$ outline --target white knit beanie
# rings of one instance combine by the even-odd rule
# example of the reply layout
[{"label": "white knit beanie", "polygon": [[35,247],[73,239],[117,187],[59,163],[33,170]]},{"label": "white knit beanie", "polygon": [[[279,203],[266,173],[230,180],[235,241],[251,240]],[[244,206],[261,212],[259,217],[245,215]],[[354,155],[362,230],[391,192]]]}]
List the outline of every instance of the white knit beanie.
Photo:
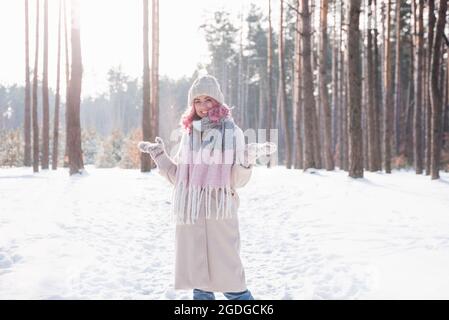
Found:
[{"label": "white knit beanie", "polygon": [[209,96],[213,98],[221,104],[225,103],[224,102],[224,97],[219,84],[216,78],[210,75],[206,74],[204,75],[200,75],[193,83],[188,93],[188,106],[192,105],[194,98],[203,95]]}]

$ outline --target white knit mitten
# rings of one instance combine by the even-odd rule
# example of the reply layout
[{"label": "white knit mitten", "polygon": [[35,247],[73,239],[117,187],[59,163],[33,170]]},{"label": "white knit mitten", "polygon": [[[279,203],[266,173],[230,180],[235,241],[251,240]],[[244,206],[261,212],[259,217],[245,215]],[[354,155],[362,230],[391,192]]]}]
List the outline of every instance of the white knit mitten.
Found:
[{"label": "white knit mitten", "polygon": [[156,137],[154,143],[153,143],[146,141],[141,141],[138,143],[138,147],[140,151],[145,153],[149,153],[150,155],[153,159],[154,160],[161,155],[165,153],[165,146],[163,141],[161,137]]},{"label": "white knit mitten", "polygon": [[252,143],[248,144],[245,146],[243,166],[248,167],[255,164],[257,159],[262,157],[266,157],[272,154],[277,151],[277,145],[271,142],[267,142],[263,143]]}]

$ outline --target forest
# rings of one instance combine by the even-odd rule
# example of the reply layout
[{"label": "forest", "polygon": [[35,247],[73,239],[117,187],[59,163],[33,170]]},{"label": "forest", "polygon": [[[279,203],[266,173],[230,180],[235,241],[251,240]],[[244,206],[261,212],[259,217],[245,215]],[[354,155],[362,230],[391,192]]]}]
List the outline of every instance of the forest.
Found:
[{"label": "forest", "polygon": [[[83,65],[82,39],[84,35],[80,17],[84,13],[78,0],[58,1],[57,39],[48,39],[48,0],[23,0],[25,59],[23,63],[23,83],[0,85],[0,166],[25,166],[36,172],[50,168],[67,167],[71,175],[81,172],[86,164],[106,167],[139,168],[143,173],[155,168],[149,156],[138,152],[136,145],[139,140],[153,141],[157,135],[169,139],[171,131],[178,127],[180,116],[185,109],[188,88],[197,75],[205,70],[218,78],[228,105],[237,107],[233,110],[233,117],[242,129],[278,129],[278,164],[288,169],[308,169],[345,170],[353,178],[363,177],[364,171],[392,173],[392,169],[411,168],[416,172],[438,180],[440,170],[449,171],[449,53],[447,1],[415,0],[400,1],[382,0],[275,0],[254,1],[246,11],[235,15],[224,10],[216,11],[201,23],[199,30],[207,43],[210,56],[210,61],[200,61],[189,77],[174,79],[159,73],[160,39],[159,0],[142,0],[141,29],[142,73],[137,79],[125,73],[120,66],[112,66],[106,76],[109,90],[96,97],[82,97]],[[48,40],[57,42],[56,62],[48,59]],[[48,83],[48,64],[57,65],[56,83]],[[33,6],[35,26],[31,35],[29,7]],[[29,42],[34,42],[34,53],[29,50]]]}]

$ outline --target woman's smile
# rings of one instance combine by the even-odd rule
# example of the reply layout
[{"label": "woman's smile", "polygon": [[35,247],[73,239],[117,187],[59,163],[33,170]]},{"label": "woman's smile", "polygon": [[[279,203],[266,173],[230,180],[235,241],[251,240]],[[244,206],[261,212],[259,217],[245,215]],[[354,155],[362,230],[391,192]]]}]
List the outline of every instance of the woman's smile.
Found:
[{"label": "woman's smile", "polygon": [[203,95],[199,96],[194,99],[194,107],[198,116],[202,118],[208,115],[208,111],[214,106],[215,102],[211,97]]}]

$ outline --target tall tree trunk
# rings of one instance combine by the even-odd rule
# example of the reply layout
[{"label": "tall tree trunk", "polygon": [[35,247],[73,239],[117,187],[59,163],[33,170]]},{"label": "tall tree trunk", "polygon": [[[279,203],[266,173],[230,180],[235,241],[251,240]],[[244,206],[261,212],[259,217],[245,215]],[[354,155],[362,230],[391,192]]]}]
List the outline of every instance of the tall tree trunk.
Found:
[{"label": "tall tree trunk", "polygon": [[349,117],[348,119],[349,99],[349,83],[348,68],[349,70],[348,63],[348,56],[345,51],[342,58],[345,66],[343,70],[343,101],[341,113],[341,126],[343,134],[342,137],[342,154],[341,158],[342,166],[343,170],[349,171],[348,151],[349,147],[348,137],[349,133],[348,123]]},{"label": "tall tree trunk", "polygon": [[[271,140],[272,117],[273,95],[273,81],[272,77],[273,61],[272,53],[273,51],[272,36],[273,32],[272,28],[271,7],[271,0],[268,0],[269,9],[268,18],[268,22],[269,26],[268,28],[267,51],[267,80],[268,84],[267,93],[267,134]],[[273,164],[273,157],[270,157],[270,161],[268,161],[267,166],[269,169]]]},{"label": "tall tree trunk", "polygon": [[340,3],[339,43],[339,79],[338,77],[340,92],[339,100],[338,141],[339,150],[338,151],[339,155],[338,159],[339,165],[339,169],[346,170],[345,159],[345,140],[347,136],[345,129],[345,125],[346,115],[345,111],[346,103],[346,70],[345,66],[347,66],[345,59],[345,55],[343,49],[344,44],[343,41],[343,34],[345,10],[344,9],[344,2],[341,0]]},{"label": "tall tree trunk", "polygon": [[302,67],[301,66],[301,36],[300,32],[301,26],[301,21],[299,11],[300,5],[300,1],[296,0],[296,21],[295,44],[294,72],[293,99],[294,121],[295,145],[295,159],[294,166],[297,170],[303,168],[303,158],[302,156],[303,152],[302,148],[301,131],[301,120],[303,116],[301,112],[302,104],[302,88],[301,83],[302,79],[301,74]]},{"label": "tall tree trunk", "polygon": [[382,93],[381,84],[381,79],[379,69],[380,62],[379,60],[380,56],[378,46],[378,40],[377,42],[378,35],[377,22],[378,24],[377,13],[377,0],[373,0],[373,10],[374,16],[373,37],[374,55],[373,59],[374,65],[374,87],[375,89],[373,101],[375,113],[374,114],[374,142],[373,153],[374,157],[373,164],[374,164],[373,171],[381,170],[382,154],[383,154],[381,146],[381,134],[380,134],[382,110],[381,105],[381,91]]},{"label": "tall tree trunk", "polygon": [[349,176],[356,178],[363,177],[363,146],[361,122],[361,68],[360,45],[361,39],[359,27],[359,21],[361,0],[351,0],[349,10],[348,41],[348,47],[352,50],[347,50],[348,60],[349,91],[348,120],[349,148],[348,152],[349,158]]},{"label": "tall tree trunk", "polygon": [[[64,16],[64,28],[65,50],[65,64],[66,86],[66,92],[65,115],[65,121],[66,133],[67,133],[68,119],[68,114],[70,87],[70,65],[69,50],[68,33],[67,28],[68,24],[67,15],[66,0],[64,0],[63,4]],[[69,156],[69,135],[67,134],[65,136],[65,148],[63,166],[66,169],[69,165],[69,160],[68,162]]]},{"label": "tall tree trunk", "polygon": [[326,62],[328,37],[327,34],[327,24],[328,4],[328,0],[321,0],[321,30],[319,62],[320,74],[319,84],[320,86],[320,92],[324,130],[324,150],[325,166],[327,170],[334,170],[334,164],[332,156],[332,152],[331,115],[326,79]]},{"label": "tall tree trunk", "polygon": [[[349,75],[348,56],[345,50],[344,57],[345,63],[347,67],[344,70],[344,88],[345,92],[344,97],[344,107],[342,113],[342,123],[344,135],[343,136],[343,157],[342,161],[344,170],[349,171],[349,158],[348,160],[349,152],[349,123],[348,125],[349,120],[348,116],[350,99],[349,86]],[[349,15],[349,10],[348,13]]]},{"label": "tall tree trunk", "polygon": [[69,89],[70,90],[69,97],[68,120],[67,133],[69,136],[69,161],[70,175],[81,173],[84,169],[82,154],[81,141],[80,112],[81,84],[82,86],[82,61],[80,35],[80,4],[79,0],[71,0],[71,17],[72,21],[71,26],[71,73]]},{"label": "tall tree trunk", "polygon": [[54,120],[53,140],[52,161],[52,169],[56,171],[58,164],[58,153],[59,147],[58,149],[59,135],[59,125],[60,103],[60,71],[61,49],[61,12],[62,6],[60,1],[59,3],[58,26],[58,37],[57,60],[57,64],[56,87],[55,103]]},{"label": "tall tree trunk", "polygon": [[302,24],[302,41],[301,45],[302,49],[302,62],[301,64],[303,69],[302,86],[304,89],[303,117],[304,139],[304,169],[315,168],[316,164],[314,154],[314,136],[312,123],[315,111],[315,99],[313,95],[313,83],[311,46],[311,24],[310,20],[311,16],[309,9],[309,5],[308,0],[301,0]]},{"label": "tall tree trunk", "polygon": [[401,138],[400,134],[401,130],[400,125],[400,120],[402,112],[401,105],[402,107],[402,99],[401,70],[401,49],[402,45],[401,38],[401,1],[396,1],[396,13],[395,11],[396,29],[395,31],[396,35],[395,74],[394,79],[395,77],[394,84],[395,88],[394,93],[394,134],[394,154],[397,154],[399,151],[399,146]]},{"label": "tall tree trunk", "polygon": [[[259,81],[259,91],[258,96],[259,94],[258,109],[258,118],[256,124],[257,128],[261,129],[264,127],[265,121],[265,110],[266,106],[265,95],[266,90],[265,81],[266,77],[262,75],[260,80]],[[241,88],[239,86],[238,88],[238,92],[241,92]],[[259,70],[261,70],[260,67]]]},{"label": "tall tree trunk", "polygon": [[159,0],[152,0],[152,62],[151,75],[152,73],[151,86],[152,90],[150,94],[152,104],[151,106],[152,126],[151,124],[152,136],[152,142],[155,137],[159,135],[159,69]]},{"label": "tall tree trunk", "polygon": [[[409,68],[409,78],[407,96],[405,117],[403,134],[404,140],[404,144],[405,154],[409,160],[409,162],[413,162],[413,154],[414,150],[413,141],[413,122],[414,104],[413,100],[414,92],[413,93],[414,73],[415,73],[414,68],[413,58],[415,49],[414,50],[413,39],[410,43],[410,52],[411,62]],[[413,30],[412,22],[411,24],[411,30]]]},{"label": "tall tree trunk", "polygon": [[422,156],[422,127],[421,129],[422,122],[421,118],[422,112],[422,80],[423,58],[422,56],[423,52],[423,18],[424,0],[413,0],[412,5],[413,5],[414,25],[415,30],[414,35],[414,66],[414,115],[413,126],[414,160],[415,172],[418,174],[422,174],[423,169]]},{"label": "tall tree trunk", "polygon": [[49,169],[49,100],[48,77],[48,0],[44,0],[44,36],[43,59],[43,72],[42,85],[43,107],[42,144],[42,150],[41,169]]},{"label": "tall tree trunk", "polygon": [[31,166],[31,118],[30,105],[31,101],[30,88],[30,79],[29,56],[29,19],[28,0],[25,0],[25,99],[24,122],[24,135],[25,139],[24,152],[24,166]]},{"label": "tall tree trunk", "polygon": [[368,71],[367,72],[368,82],[367,95],[368,93],[367,100],[368,100],[367,107],[368,151],[368,169],[371,171],[376,171],[375,156],[375,129],[376,131],[375,122],[375,116],[376,112],[374,103],[375,87],[375,70],[373,50],[373,43],[375,39],[373,39],[373,0],[368,0],[368,14],[367,21],[368,25],[367,32],[367,55],[366,55]]},{"label": "tall tree trunk", "polygon": [[[401,149],[401,154],[404,154],[409,162],[411,162],[413,158],[413,136],[412,132],[413,124],[412,118],[413,110],[413,105],[412,101],[413,93],[412,86],[413,80],[413,62],[410,68],[410,73],[411,75],[406,94],[406,99],[405,106],[406,106],[404,118],[403,135],[404,139],[403,140],[403,152]],[[410,56],[413,57],[413,55]]]},{"label": "tall tree trunk", "polygon": [[431,179],[439,179],[440,155],[440,141],[441,137],[440,135],[442,99],[442,93],[439,87],[440,59],[441,54],[442,38],[443,37],[446,20],[446,13],[448,4],[446,0],[441,0],[439,6],[438,18],[433,47],[433,53],[431,61],[431,104],[432,108],[431,129]]},{"label": "tall tree trunk", "polygon": [[[248,96],[249,88],[247,79],[243,81],[243,106],[242,110],[244,110],[244,115],[245,115],[244,119],[249,119],[249,117],[245,116],[249,113],[247,112],[248,108]],[[245,70],[244,74],[249,74],[250,63],[249,65],[249,63],[244,61],[245,66],[246,68],[246,72]],[[250,127],[248,120],[245,120],[246,124],[246,128]]]},{"label": "tall tree trunk", "polygon": [[[321,137],[321,119],[320,108],[321,102],[319,93],[315,98],[315,106],[314,111],[312,114],[312,128],[313,136],[314,152],[314,156],[315,168],[320,169],[322,168],[322,159],[321,144],[322,146]],[[316,37],[311,36],[311,56],[313,75],[319,72],[318,63],[318,56],[317,52],[319,49],[319,45],[316,44]],[[315,17],[314,12],[315,8],[315,4],[312,3],[311,8],[310,14],[311,20],[311,26],[315,26]],[[314,84],[312,84],[314,88],[319,88],[319,77],[313,77]]]},{"label": "tall tree trunk", "polygon": [[33,92],[32,111],[33,133],[33,171],[38,173],[39,169],[39,137],[38,114],[38,97],[37,93],[38,87],[38,69],[39,37],[39,0],[36,0],[36,18],[35,53],[34,71],[33,84]]},{"label": "tall tree trunk", "polygon": [[[142,119],[142,126],[143,140],[148,142],[151,138],[151,122],[150,99],[150,79],[149,56],[149,45],[148,41],[149,29],[148,22],[149,24],[148,4],[148,0],[143,0],[143,60],[144,64],[143,75],[143,96]],[[151,157],[146,153],[141,153],[141,172],[146,172],[151,171]]]},{"label": "tall tree trunk", "polygon": [[[348,64],[348,57],[347,50],[344,49],[342,53],[342,59],[344,68],[342,68],[342,88],[343,93],[341,113],[342,131],[342,144],[341,161],[343,170],[347,171],[349,170],[348,159],[348,119],[349,91],[349,77],[348,73],[349,69]],[[345,3],[341,8],[341,16],[343,17],[341,23],[341,28],[347,32],[349,16],[348,5]],[[346,47],[347,43],[343,42]]]},{"label": "tall tree trunk", "polygon": [[[446,93],[445,97],[444,110],[443,131],[444,132],[449,134],[449,58],[447,59],[446,60]],[[446,51],[448,58],[449,56],[449,46],[447,46]]]},{"label": "tall tree trunk", "polygon": [[424,53],[426,54],[426,58],[423,63],[424,64],[425,74],[424,78],[426,79],[423,84],[424,90],[423,96],[425,112],[425,155],[425,171],[426,175],[430,175],[431,167],[431,154],[432,150],[431,135],[432,125],[431,120],[432,116],[431,101],[430,103],[432,93],[431,82],[432,64],[431,66],[434,35],[434,30],[436,19],[434,12],[435,8],[435,0],[427,0],[428,8],[428,26],[427,47]]},{"label": "tall tree trunk", "polygon": [[284,54],[284,39],[283,16],[284,12],[283,7],[284,0],[280,0],[280,18],[279,41],[279,102],[278,109],[280,113],[282,120],[282,125],[284,128],[285,157],[285,164],[287,169],[291,169],[291,147],[290,132],[288,123],[287,110],[287,101],[286,94],[285,77]]},{"label": "tall tree trunk", "polygon": [[384,43],[384,73],[383,71],[384,79],[384,112],[383,119],[384,123],[383,134],[384,132],[383,139],[384,151],[383,166],[386,173],[391,173],[391,141],[393,110],[393,94],[392,77],[393,75],[391,65],[391,43],[390,39],[391,31],[391,0],[388,0],[386,10],[386,23]]},{"label": "tall tree trunk", "polygon": [[336,146],[337,148],[338,128],[339,106],[339,57],[338,55],[340,46],[338,42],[339,40],[337,33],[338,28],[337,25],[337,6],[339,1],[335,0],[334,2],[333,19],[334,23],[333,28],[333,35],[334,39],[332,51],[332,105],[333,109],[332,120],[332,157],[336,159],[337,151]]},{"label": "tall tree trunk", "polygon": [[242,79],[243,75],[243,18],[242,20],[243,15],[241,15],[240,27],[240,31],[239,36],[240,36],[239,45],[238,63],[237,86],[237,105],[240,109],[239,116],[238,120],[240,124],[243,113],[243,102],[242,104],[243,98],[243,83]]}]

